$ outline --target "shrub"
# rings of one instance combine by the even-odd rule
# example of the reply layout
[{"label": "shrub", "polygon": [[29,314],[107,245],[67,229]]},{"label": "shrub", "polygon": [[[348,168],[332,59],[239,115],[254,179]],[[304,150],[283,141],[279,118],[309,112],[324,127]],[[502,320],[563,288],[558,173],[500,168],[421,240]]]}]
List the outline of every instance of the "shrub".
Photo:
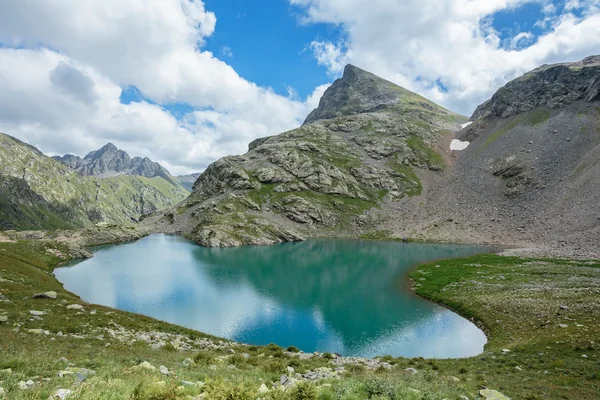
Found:
[{"label": "shrub", "polygon": [[388,381],[381,379],[368,379],[363,384],[363,390],[368,398],[383,396],[387,397],[392,400],[396,400],[396,391],[393,385]]},{"label": "shrub", "polygon": [[324,353],[322,357],[326,359],[330,359],[329,360],[333,359],[333,355],[331,353],[327,352],[325,353]]},{"label": "shrub", "polygon": [[317,400],[317,390],[315,386],[311,382],[302,381],[295,385],[290,392],[290,400]]},{"label": "shrub", "polygon": [[216,400],[256,400],[256,390],[247,384],[241,383],[234,384],[220,380],[209,380],[204,387],[204,391],[207,399]]},{"label": "shrub", "polygon": [[161,350],[169,352],[174,352],[178,350],[169,342],[170,343],[168,343],[161,347]]},{"label": "shrub", "polygon": [[210,353],[202,352],[198,352],[194,357],[194,362],[199,365],[210,365],[213,360],[213,358]]},{"label": "shrub", "polygon": [[295,346],[290,346],[285,349],[289,352],[297,353],[301,351]]},{"label": "shrub", "polygon": [[173,400],[177,399],[177,388],[175,384],[167,385],[161,385],[153,384],[149,385],[145,383],[141,382],[135,388],[130,399],[135,400]]},{"label": "shrub", "polygon": [[263,365],[263,370],[267,372],[274,373],[280,373],[284,372],[286,366],[285,365],[282,360],[269,360],[268,362]]}]

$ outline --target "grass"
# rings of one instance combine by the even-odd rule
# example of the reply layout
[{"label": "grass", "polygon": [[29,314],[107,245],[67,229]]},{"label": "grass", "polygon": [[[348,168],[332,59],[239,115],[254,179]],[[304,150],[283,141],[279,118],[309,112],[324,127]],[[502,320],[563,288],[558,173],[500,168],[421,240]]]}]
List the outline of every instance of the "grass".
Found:
[{"label": "grass", "polygon": [[409,147],[414,153],[417,157],[419,162],[426,165],[430,168],[436,168],[440,170],[444,170],[446,166],[442,156],[435,151],[428,145],[424,143],[422,139],[416,136],[412,135],[407,138],[406,142]]},{"label": "grass", "polygon": [[522,121],[527,125],[534,126],[542,123],[546,121],[550,118],[551,114],[549,110],[544,108],[538,108],[524,114]]},{"label": "grass", "polygon": [[393,158],[388,162],[388,166],[396,172],[405,176],[405,183],[407,183],[407,187],[405,189],[405,194],[409,196],[419,196],[422,192],[422,185],[421,181],[411,166],[405,165],[398,162],[397,163],[397,159]]},{"label": "grass", "polygon": [[[600,315],[600,262],[585,262],[561,260],[529,259],[491,255],[482,255],[460,260],[450,260],[421,266],[410,274],[417,282],[416,293],[431,300],[445,305],[478,323],[486,329],[489,340],[484,355],[466,360],[443,360],[438,363],[441,370],[451,369],[478,381],[483,385],[499,388],[515,398],[546,399],[552,398],[595,399],[600,391],[600,348],[596,339],[600,336],[600,326],[596,323]],[[511,350],[506,355],[501,349]]]},{"label": "grass", "polygon": [[518,126],[521,121],[519,116],[513,118],[513,120],[504,125],[502,128],[498,129],[491,134],[484,143],[481,147],[482,150],[486,148],[507,132],[513,129]]},{"label": "grass", "polygon": [[[64,289],[51,273],[66,258],[59,255],[67,250],[52,242],[21,241],[16,243],[0,243],[0,294],[11,302],[0,302],[0,315],[8,315],[8,323],[0,324],[0,384],[12,399],[48,398],[57,388],[69,388],[75,392],[70,399],[183,399],[203,393],[206,399],[355,399],[456,399],[463,394],[474,399],[482,385],[501,391],[515,399],[596,399],[600,388],[600,347],[597,339],[600,335],[600,262],[529,259],[484,255],[438,262],[418,267],[412,273],[418,294],[449,307],[485,326],[489,341],[483,354],[469,359],[434,360],[382,357],[392,368],[369,371],[363,365],[347,366],[342,378],[303,384],[283,392],[273,390],[260,396],[257,389],[264,383],[269,387],[292,367],[300,374],[321,367],[333,367],[331,353],[304,360],[297,357],[297,348],[291,346],[285,350],[273,344],[266,346],[241,346],[224,342],[223,347],[178,350],[172,343],[156,350],[140,339],[121,341],[106,335],[101,339],[97,336],[116,323],[131,333],[164,332],[195,340],[207,339],[219,344],[219,339],[143,316],[85,303]],[[66,368],[60,357],[65,357],[78,368],[94,369],[97,373],[76,386],[74,376],[57,377],[57,372]],[[142,361],[149,361],[153,366],[165,365],[172,372],[168,377],[157,371],[134,368]],[[32,294],[49,290],[57,291],[59,300],[31,299]],[[17,388],[19,381],[28,379],[36,382],[34,389],[26,391]],[[30,321],[29,310],[47,311],[42,321]],[[27,332],[35,328],[50,330],[51,335],[38,335]],[[84,304],[83,312],[66,309],[66,304]],[[413,377],[402,372],[410,366],[419,372]],[[59,331],[76,334],[80,338],[54,335]],[[182,385],[182,381],[203,381],[204,385]],[[194,360],[193,365],[183,365],[186,358]]]}]

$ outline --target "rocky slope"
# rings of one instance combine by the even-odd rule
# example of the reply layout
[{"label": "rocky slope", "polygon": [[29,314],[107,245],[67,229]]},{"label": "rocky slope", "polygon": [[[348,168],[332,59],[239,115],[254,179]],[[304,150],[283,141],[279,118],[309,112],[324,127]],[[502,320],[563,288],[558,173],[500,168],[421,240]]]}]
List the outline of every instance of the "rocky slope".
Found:
[{"label": "rocky slope", "polygon": [[5,134],[0,134],[0,229],[52,229],[87,226],[99,222],[129,224],[146,214],[175,204],[185,198],[188,192],[179,185],[175,186],[160,177],[148,178],[141,176],[118,176],[104,179],[92,177],[84,177],[62,164],[43,154],[35,148]]},{"label": "rocky slope", "polygon": [[234,246],[300,240],[306,236],[348,234],[367,229],[375,223],[369,212],[404,197],[419,196],[423,187],[417,172],[441,173],[446,167],[446,162],[438,152],[466,119],[440,107],[424,98],[349,64],[341,78],[326,91],[317,109],[311,113],[302,127],[276,136],[259,139],[251,143],[246,155],[226,157],[210,165],[194,184],[192,195],[174,211],[154,215],[144,221],[147,226],[162,231],[183,233],[205,246]]},{"label": "rocky slope", "polygon": [[458,139],[471,142],[467,150],[452,153],[452,167],[447,170],[443,179],[428,178],[422,196],[414,201],[399,201],[380,213],[380,229],[392,236],[467,242],[490,242],[537,248],[544,254],[599,257],[600,229],[600,100],[598,94],[600,79],[600,57],[595,56],[576,63],[543,66],[505,85],[489,101],[478,107],[472,118],[473,123],[457,134]]},{"label": "rocky slope", "polygon": [[83,158],[74,155],[68,154],[64,156],[53,156],[55,160],[59,161],[78,172],[82,175],[87,176],[110,177],[122,174],[148,177],[146,178],[160,177],[175,185],[179,185],[179,182],[163,167],[158,163],[154,162],[148,158],[135,157],[131,158],[125,151],[118,149],[113,143],[109,143],[98,150],[90,152]]}]

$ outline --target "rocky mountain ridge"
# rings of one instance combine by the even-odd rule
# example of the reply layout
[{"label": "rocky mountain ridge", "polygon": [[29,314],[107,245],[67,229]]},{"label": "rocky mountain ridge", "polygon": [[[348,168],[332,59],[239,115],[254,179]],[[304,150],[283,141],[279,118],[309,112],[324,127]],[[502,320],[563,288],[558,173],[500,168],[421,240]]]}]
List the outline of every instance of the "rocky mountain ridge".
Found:
[{"label": "rocky mountain ridge", "polygon": [[421,190],[421,182],[416,170],[440,172],[446,168],[446,162],[435,149],[467,120],[411,92],[353,66],[347,66],[342,78],[334,83],[324,94],[319,106],[300,128],[274,136],[255,140],[245,155],[225,157],[210,165],[200,176],[194,185],[192,196],[170,213],[152,215],[143,222],[154,229],[183,233],[206,246],[236,246],[248,244],[265,244],[302,239],[307,236],[335,234],[340,231],[350,232],[372,223],[369,211],[389,201],[407,196],[417,196]]},{"label": "rocky mountain ridge", "polygon": [[162,166],[146,157],[130,157],[128,153],[119,149],[113,143],[109,143],[96,151],[92,151],[83,158],[69,154],[62,156],[55,156],[51,158],[61,162],[82,175],[86,176],[109,177],[121,174],[128,175],[143,176],[148,178],[161,177],[167,181],[175,185],[179,185],[179,182]]},{"label": "rocky mountain ridge", "polygon": [[36,148],[7,135],[0,133],[0,229],[49,229],[82,227],[101,222],[130,225],[144,215],[171,206],[184,199],[188,192],[179,185],[175,186],[161,177],[128,176],[124,175],[102,178],[83,176],[57,161],[45,155]]}]

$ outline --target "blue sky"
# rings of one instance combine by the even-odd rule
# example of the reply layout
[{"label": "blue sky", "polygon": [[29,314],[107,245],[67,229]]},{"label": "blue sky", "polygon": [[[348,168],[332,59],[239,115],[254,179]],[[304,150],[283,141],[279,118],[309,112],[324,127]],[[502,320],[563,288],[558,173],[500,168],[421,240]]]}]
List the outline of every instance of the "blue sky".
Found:
[{"label": "blue sky", "polygon": [[592,54],[600,54],[600,0],[127,0],[41,2],[37,0],[0,2],[0,91],[12,95],[0,97],[0,129],[51,154],[85,154],[111,141],[134,156],[149,156],[177,174],[200,171],[221,156],[244,153],[250,140],[296,128],[316,105],[327,85],[340,76],[346,63],[351,63],[420,94],[449,109],[467,116],[506,82],[542,64],[578,60]]}]

